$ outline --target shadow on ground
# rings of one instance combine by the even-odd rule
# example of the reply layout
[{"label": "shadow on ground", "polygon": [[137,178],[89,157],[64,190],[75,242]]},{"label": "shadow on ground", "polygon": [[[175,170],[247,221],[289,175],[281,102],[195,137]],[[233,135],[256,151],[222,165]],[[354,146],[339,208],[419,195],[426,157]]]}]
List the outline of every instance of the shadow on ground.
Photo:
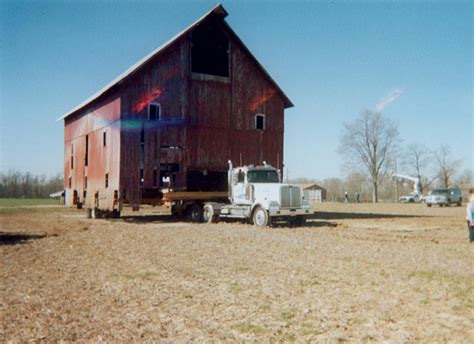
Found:
[{"label": "shadow on ground", "polygon": [[47,236],[47,234],[41,233],[42,234],[20,233],[16,233],[0,232],[0,245],[13,245],[21,243],[25,243],[31,240],[43,238]]},{"label": "shadow on ground", "polygon": [[187,219],[185,218],[179,218],[175,216],[167,214],[157,214],[149,215],[151,214],[147,214],[145,215],[132,215],[122,216],[117,220],[119,221],[123,221],[129,223],[133,223],[135,224],[157,222],[161,223],[180,222],[187,221]]},{"label": "shadow on ground", "polygon": [[416,215],[392,214],[361,213],[339,212],[324,212],[318,211],[308,216],[308,219],[323,220],[332,220],[355,219],[375,219],[396,218],[418,218],[424,216]]}]

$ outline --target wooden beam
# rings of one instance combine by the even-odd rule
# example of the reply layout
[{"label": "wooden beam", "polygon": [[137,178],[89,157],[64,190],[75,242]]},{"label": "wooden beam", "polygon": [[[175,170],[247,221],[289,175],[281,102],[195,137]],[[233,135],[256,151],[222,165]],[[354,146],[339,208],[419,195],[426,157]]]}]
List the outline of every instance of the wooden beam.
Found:
[{"label": "wooden beam", "polygon": [[174,191],[168,192],[163,194],[163,200],[169,201],[188,200],[203,200],[220,199],[224,199],[228,197],[228,192],[206,192],[194,191],[196,192],[190,191]]}]

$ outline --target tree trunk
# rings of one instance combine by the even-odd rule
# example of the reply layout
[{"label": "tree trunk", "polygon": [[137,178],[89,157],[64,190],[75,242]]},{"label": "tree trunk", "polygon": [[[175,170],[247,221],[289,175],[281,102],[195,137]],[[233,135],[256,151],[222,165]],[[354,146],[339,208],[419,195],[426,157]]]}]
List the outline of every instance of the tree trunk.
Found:
[{"label": "tree trunk", "polygon": [[378,184],[377,182],[373,182],[373,203],[377,203],[378,201]]}]

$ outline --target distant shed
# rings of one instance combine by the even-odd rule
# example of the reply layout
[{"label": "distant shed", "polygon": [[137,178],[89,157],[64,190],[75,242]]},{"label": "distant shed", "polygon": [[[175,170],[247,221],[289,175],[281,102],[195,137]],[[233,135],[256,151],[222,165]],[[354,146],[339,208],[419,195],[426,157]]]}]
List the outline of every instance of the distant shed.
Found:
[{"label": "distant shed", "polygon": [[309,200],[315,202],[321,202],[326,201],[326,198],[327,192],[325,188],[320,186],[316,184],[300,184],[300,185],[304,191],[308,191],[309,196]]}]

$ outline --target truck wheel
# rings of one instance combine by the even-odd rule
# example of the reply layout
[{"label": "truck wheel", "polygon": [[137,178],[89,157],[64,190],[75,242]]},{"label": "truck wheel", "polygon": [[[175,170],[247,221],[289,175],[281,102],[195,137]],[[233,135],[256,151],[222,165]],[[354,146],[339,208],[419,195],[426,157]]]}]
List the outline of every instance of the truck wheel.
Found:
[{"label": "truck wheel", "polygon": [[189,218],[192,222],[199,223],[203,221],[203,209],[201,205],[197,204],[193,204],[189,209]]},{"label": "truck wheel", "polygon": [[90,208],[87,208],[86,211],[86,217],[89,219],[93,218],[92,217],[92,211],[94,211]]},{"label": "truck wheel", "polygon": [[462,204],[462,200],[461,199],[457,202],[457,206],[460,207]]},{"label": "truck wheel", "polygon": [[253,215],[253,223],[258,227],[264,227],[270,224],[268,212],[264,209],[261,207],[259,206],[254,210]]},{"label": "truck wheel", "polygon": [[218,222],[218,217],[215,213],[213,206],[209,204],[208,204],[204,206],[203,211],[203,218],[204,222],[209,223],[214,223]]}]

